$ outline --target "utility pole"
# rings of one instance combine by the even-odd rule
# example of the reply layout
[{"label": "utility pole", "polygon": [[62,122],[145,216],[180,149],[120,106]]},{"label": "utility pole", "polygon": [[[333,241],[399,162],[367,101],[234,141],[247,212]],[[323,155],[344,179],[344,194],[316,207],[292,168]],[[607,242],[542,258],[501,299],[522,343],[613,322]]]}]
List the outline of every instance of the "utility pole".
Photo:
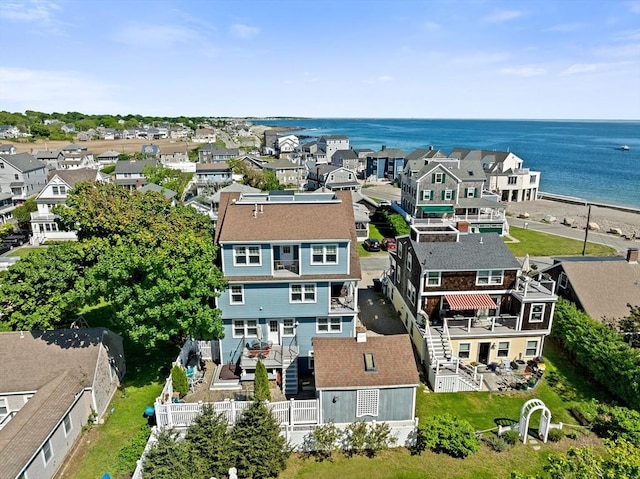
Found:
[{"label": "utility pole", "polygon": [[586,256],[585,255],[587,244],[587,240],[589,228],[590,218],[591,208],[591,204],[588,204],[588,213],[586,226],[585,231],[584,243],[583,245],[582,256]]}]

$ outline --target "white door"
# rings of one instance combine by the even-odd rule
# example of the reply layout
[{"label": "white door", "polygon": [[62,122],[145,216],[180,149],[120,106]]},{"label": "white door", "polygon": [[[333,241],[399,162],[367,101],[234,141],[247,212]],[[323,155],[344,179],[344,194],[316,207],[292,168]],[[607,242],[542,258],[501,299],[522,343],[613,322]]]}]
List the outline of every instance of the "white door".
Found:
[{"label": "white door", "polygon": [[278,320],[270,320],[268,326],[268,334],[267,339],[271,344],[276,345],[280,344],[280,324]]},{"label": "white door", "polygon": [[284,265],[291,265],[294,259],[293,248],[292,246],[288,245],[284,245],[280,247],[280,259]]}]

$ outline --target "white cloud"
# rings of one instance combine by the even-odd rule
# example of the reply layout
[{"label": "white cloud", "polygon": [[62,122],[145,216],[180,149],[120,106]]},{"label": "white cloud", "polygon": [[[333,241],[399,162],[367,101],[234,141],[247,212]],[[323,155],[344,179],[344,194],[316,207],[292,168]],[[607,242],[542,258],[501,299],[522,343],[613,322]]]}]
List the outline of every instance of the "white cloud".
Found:
[{"label": "white cloud", "polygon": [[382,75],[377,77],[361,80],[364,82],[362,83],[371,84],[377,84],[386,83],[391,81],[394,79],[390,76],[386,75]]},{"label": "white cloud", "polygon": [[508,60],[509,56],[508,54],[501,52],[473,52],[468,54],[457,57],[452,57],[445,60],[449,66],[461,66],[465,67],[489,65],[504,62]]},{"label": "white cloud", "polygon": [[503,74],[522,77],[530,77],[544,75],[548,72],[545,68],[529,66],[520,66],[522,67],[517,67],[503,68],[501,71]]},{"label": "white cloud", "polygon": [[61,9],[56,3],[43,0],[30,0],[32,1],[20,2],[17,1],[0,3],[0,18],[21,22],[35,22],[47,24],[54,20],[54,16],[56,11]]},{"label": "white cloud", "polygon": [[500,10],[492,13],[484,18],[485,21],[492,23],[500,23],[509,21],[514,20],[521,17],[525,15],[525,12],[516,10]]},{"label": "white cloud", "polygon": [[583,23],[566,23],[554,25],[548,28],[547,31],[566,32],[570,32],[577,31],[583,29],[586,25]]},{"label": "white cloud", "polygon": [[587,73],[593,72],[601,69],[601,64],[574,64],[569,67],[560,73],[564,76],[569,75]]},{"label": "white cloud", "polygon": [[234,37],[242,39],[249,39],[257,36],[261,31],[257,28],[242,24],[233,24],[230,28],[230,32]]},{"label": "white cloud", "polygon": [[112,85],[99,78],[90,76],[83,72],[73,71],[32,70],[22,68],[0,67],[0,88],[3,98],[3,105],[10,110],[21,111],[28,109],[33,109],[41,111],[68,111],[73,108],[89,113],[128,111],[131,106],[117,100],[116,88]]}]

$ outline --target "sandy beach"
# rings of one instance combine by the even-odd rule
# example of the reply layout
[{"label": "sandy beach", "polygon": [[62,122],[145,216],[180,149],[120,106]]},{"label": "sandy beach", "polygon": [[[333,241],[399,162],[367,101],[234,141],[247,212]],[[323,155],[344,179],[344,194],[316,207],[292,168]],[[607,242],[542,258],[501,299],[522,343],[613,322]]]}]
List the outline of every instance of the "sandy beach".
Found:
[{"label": "sandy beach", "polygon": [[[507,207],[507,215],[517,216],[525,213],[529,213],[529,219],[533,221],[542,221],[549,215],[555,217],[557,223],[567,222],[575,225],[580,229],[584,229],[587,223],[588,207],[583,205],[577,205],[549,200],[538,200],[530,202],[509,203]],[[589,222],[597,224],[600,232],[606,233],[614,229],[619,229],[622,235],[640,237],[640,214],[603,207],[592,206]]]}]

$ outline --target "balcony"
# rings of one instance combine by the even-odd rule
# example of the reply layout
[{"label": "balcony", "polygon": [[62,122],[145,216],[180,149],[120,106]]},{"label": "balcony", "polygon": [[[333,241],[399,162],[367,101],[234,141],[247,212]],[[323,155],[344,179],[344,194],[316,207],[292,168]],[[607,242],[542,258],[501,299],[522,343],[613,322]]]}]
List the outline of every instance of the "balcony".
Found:
[{"label": "balcony", "polygon": [[293,339],[285,338],[287,342],[292,343],[287,345],[275,345],[265,341],[250,340],[243,346],[240,361],[240,365],[243,370],[255,370],[258,361],[262,362],[268,370],[274,368],[281,368],[291,363],[298,357],[299,349],[295,337]]},{"label": "balcony", "polygon": [[275,260],[273,263],[274,277],[294,277],[299,275],[299,260]]},{"label": "balcony", "polygon": [[331,298],[330,311],[332,313],[353,313],[356,309],[356,305],[353,296],[338,296]]},{"label": "balcony", "polygon": [[460,334],[479,335],[492,335],[517,331],[518,316],[505,314],[494,316],[456,316],[444,318],[444,322],[448,329],[451,335],[456,336]]},{"label": "balcony", "polygon": [[516,279],[516,286],[513,293],[521,299],[548,299],[554,296],[555,282],[551,279],[545,279],[538,281],[528,276],[522,275]]}]

